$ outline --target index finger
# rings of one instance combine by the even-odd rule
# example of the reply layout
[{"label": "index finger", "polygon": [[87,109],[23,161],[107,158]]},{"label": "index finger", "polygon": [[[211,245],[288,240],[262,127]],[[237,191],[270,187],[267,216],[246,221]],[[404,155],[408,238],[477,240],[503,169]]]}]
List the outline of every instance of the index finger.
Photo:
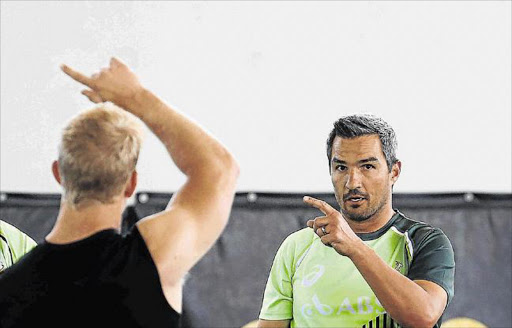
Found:
[{"label": "index finger", "polygon": [[61,67],[62,71],[72,78],[73,79],[91,88],[93,87],[93,80],[86,76],[72,69],[66,65],[62,64]]},{"label": "index finger", "polygon": [[111,67],[115,67],[126,66],[123,61],[116,57],[112,57],[110,61],[110,65]]},{"label": "index finger", "polygon": [[318,209],[324,213],[326,215],[328,215],[334,212],[336,212],[336,210],[326,202],[309,196],[304,196],[303,199],[304,202]]}]

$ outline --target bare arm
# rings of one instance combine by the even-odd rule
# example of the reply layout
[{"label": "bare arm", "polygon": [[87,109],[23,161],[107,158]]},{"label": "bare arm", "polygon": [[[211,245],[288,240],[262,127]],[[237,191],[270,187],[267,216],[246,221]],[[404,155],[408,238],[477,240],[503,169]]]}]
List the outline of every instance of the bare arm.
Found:
[{"label": "bare arm", "polygon": [[290,326],[290,320],[267,320],[259,319],[257,328],[289,328]]},{"label": "bare arm", "polygon": [[372,289],[379,300],[390,316],[406,327],[433,327],[443,312],[447,302],[447,294],[444,289],[435,283],[429,281],[421,280],[412,281],[388,265],[370,248],[362,242],[359,249],[350,256],[351,259]]},{"label": "bare arm", "polygon": [[230,153],[219,142],[186,116],[171,108],[141,85],[134,74],[125,64],[114,58],[110,61],[110,67],[89,78],[66,66],[62,67],[63,71],[74,79],[91,88],[81,92],[94,102],[110,101],[140,118],[163,143],[175,164],[187,177],[185,184],[175,193],[166,210],[141,220],[137,225],[156,264],[167,298],[178,311],[181,307],[181,280],[189,269],[204,255],[217,239],[227,223],[233,200],[239,170],[236,162]]},{"label": "bare arm", "polygon": [[[399,322],[403,327],[433,327],[445,309],[447,301],[447,294],[445,290],[435,283],[423,280],[413,281],[392,268],[388,265],[352,231],[350,227],[341,214],[325,202],[309,197],[305,197],[305,202],[321,210],[326,215],[307,222],[308,226],[314,229],[324,244],[330,245],[340,254],[350,258],[368,284],[372,289],[380,302],[392,318]],[[322,227],[326,230],[327,234],[323,234]]]},{"label": "bare arm", "polygon": [[151,108],[151,113],[140,115],[144,121],[165,145],[171,157],[177,166],[187,177],[187,181],[174,195],[165,211],[144,219],[137,224],[157,265],[171,285],[179,282],[184,275],[206,252],[214,243],[227,223],[233,200],[238,172],[237,164],[231,155],[220,143],[185,116],[172,109],[145,89],[130,106],[136,111]]}]

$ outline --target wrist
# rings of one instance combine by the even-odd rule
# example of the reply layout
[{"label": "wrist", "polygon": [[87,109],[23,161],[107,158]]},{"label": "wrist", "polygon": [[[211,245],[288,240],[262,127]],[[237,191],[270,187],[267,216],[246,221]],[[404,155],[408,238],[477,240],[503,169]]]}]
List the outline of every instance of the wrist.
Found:
[{"label": "wrist", "polygon": [[152,112],[157,107],[157,103],[161,100],[148,90],[142,87],[136,90],[127,97],[123,98],[118,105],[145,122],[145,119],[150,119]]},{"label": "wrist", "polygon": [[146,89],[141,87],[134,90],[128,96],[124,97],[120,100],[120,105],[127,110],[138,116],[138,113],[142,111],[142,109],[145,105],[147,103],[147,99],[149,99],[151,93]]},{"label": "wrist", "polygon": [[352,247],[351,252],[347,255],[354,263],[368,258],[368,252],[373,252],[373,250],[368,246],[362,240],[358,238],[358,240],[354,242],[354,246]]}]

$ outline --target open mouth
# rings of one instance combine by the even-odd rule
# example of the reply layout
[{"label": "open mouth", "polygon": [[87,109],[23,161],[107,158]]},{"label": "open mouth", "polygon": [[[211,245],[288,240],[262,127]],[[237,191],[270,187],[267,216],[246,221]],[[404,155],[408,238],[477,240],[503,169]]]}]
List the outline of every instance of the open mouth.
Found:
[{"label": "open mouth", "polygon": [[355,204],[363,202],[363,201],[367,199],[363,197],[351,197],[347,199],[344,201],[351,203],[355,203]]},{"label": "open mouth", "polygon": [[359,205],[363,203],[363,202],[367,200],[366,194],[359,192],[352,193],[352,192],[344,196],[344,202],[349,205]]}]

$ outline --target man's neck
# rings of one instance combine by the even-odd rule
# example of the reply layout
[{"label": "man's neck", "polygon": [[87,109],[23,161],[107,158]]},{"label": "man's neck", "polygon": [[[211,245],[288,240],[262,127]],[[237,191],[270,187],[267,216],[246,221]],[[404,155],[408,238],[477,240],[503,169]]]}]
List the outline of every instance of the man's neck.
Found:
[{"label": "man's neck", "polygon": [[377,231],[388,223],[395,213],[390,204],[386,204],[381,210],[376,213],[370,218],[366,220],[360,222],[352,220],[345,218],[349,225],[355,233],[371,233]]},{"label": "man's neck", "polygon": [[109,229],[113,229],[120,230],[122,212],[125,206],[125,200],[119,200],[111,204],[94,203],[78,208],[74,208],[62,201],[57,220],[52,230],[45,238],[47,242],[58,244],[64,244],[74,242],[88,237],[99,231]]}]

